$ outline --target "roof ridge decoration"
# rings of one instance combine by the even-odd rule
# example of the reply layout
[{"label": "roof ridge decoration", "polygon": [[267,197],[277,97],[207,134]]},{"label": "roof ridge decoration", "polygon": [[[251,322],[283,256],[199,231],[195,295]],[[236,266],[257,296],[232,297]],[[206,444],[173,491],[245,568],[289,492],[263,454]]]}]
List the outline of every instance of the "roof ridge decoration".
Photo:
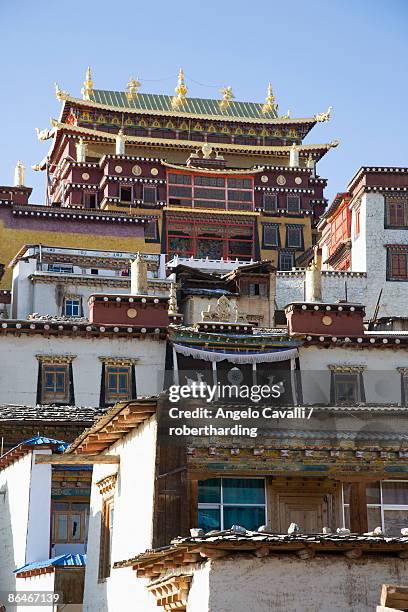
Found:
[{"label": "roof ridge decoration", "polygon": [[221,89],[220,92],[221,93],[223,97],[219,104],[219,106],[221,110],[222,111],[226,110],[230,104],[230,103],[235,97],[234,93],[233,95],[232,87],[228,86]]},{"label": "roof ridge decoration", "polygon": [[139,88],[141,87],[141,83],[139,82],[138,78],[134,79],[133,77],[130,77],[127,87],[126,94],[126,96],[129,102],[133,102],[136,100],[138,93]]},{"label": "roof ridge decoration", "polygon": [[188,89],[185,83],[185,77],[184,72],[181,67],[178,74],[178,83],[175,89],[176,96],[174,96],[172,100],[171,105],[173,109],[177,109],[181,107],[185,102]]},{"label": "roof ridge decoration", "polygon": [[86,72],[85,80],[83,84],[84,86],[81,91],[84,100],[91,100],[91,97],[93,93],[93,86],[94,84],[92,78],[91,69],[89,65]]},{"label": "roof ridge decoration", "polygon": [[263,114],[276,113],[277,115],[278,111],[278,106],[276,103],[276,99],[273,93],[272,85],[269,81],[267,92],[267,94],[264,105],[262,106],[262,110]]},{"label": "roof ridge decoration", "polygon": [[331,117],[331,114],[333,107],[331,104],[328,108],[328,109],[326,112],[318,113],[315,114],[314,117],[317,122],[322,122],[329,121]]}]

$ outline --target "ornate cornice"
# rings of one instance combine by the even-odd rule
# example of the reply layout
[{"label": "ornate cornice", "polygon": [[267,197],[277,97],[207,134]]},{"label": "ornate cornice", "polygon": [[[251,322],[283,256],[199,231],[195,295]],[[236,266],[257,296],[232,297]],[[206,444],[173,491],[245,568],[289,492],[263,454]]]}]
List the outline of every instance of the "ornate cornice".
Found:
[{"label": "ornate cornice", "polygon": [[123,366],[130,366],[135,364],[139,362],[139,358],[124,357],[104,356],[99,356],[99,360],[106,365]]},{"label": "ornate cornice", "polygon": [[114,492],[117,480],[117,473],[115,473],[107,476],[97,482],[96,485],[99,489],[99,493],[106,496]]},{"label": "ornate cornice", "polygon": [[36,355],[37,360],[42,363],[57,364],[70,364],[78,356],[70,354],[63,355],[41,354]]}]

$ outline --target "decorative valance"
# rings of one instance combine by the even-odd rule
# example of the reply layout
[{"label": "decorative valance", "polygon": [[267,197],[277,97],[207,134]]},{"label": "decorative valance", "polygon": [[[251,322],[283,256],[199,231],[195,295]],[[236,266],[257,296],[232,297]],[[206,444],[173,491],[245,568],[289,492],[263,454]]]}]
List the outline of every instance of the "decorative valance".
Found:
[{"label": "decorative valance", "polygon": [[54,365],[59,364],[68,364],[72,362],[76,357],[76,355],[67,354],[63,355],[38,354],[36,356],[37,360],[42,363],[46,363]]},{"label": "decorative valance", "polygon": [[298,349],[291,349],[270,351],[251,353],[228,353],[195,348],[177,344],[173,344],[175,351],[185,356],[189,356],[196,359],[200,359],[205,361],[218,362],[225,360],[237,364],[245,364],[278,362],[298,358]]}]

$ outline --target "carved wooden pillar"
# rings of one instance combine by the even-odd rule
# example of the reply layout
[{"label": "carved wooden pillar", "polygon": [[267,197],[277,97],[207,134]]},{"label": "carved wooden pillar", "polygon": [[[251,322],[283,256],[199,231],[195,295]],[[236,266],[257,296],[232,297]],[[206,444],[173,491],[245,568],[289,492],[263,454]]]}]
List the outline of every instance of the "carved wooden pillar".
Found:
[{"label": "carved wooden pillar", "polygon": [[367,508],[366,491],[367,481],[354,481],[350,483],[350,526],[351,532],[358,533],[363,533],[368,531]]}]

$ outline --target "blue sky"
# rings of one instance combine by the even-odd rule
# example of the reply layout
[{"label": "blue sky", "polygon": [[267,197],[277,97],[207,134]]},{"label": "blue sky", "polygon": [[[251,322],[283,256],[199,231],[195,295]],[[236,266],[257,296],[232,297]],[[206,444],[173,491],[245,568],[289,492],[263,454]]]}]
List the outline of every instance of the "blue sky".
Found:
[{"label": "blue sky", "polygon": [[21,158],[26,167],[26,183],[35,187],[31,202],[43,202],[45,175],[31,171],[30,166],[45,157],[48,143],[38,142],[33,128],[49,128],[49,117],[58,117],[60,106],[54,95],[54,81],[72,94],[79,96],[87,64],[92,65],[95,88],[124,90],[130,75],[138,76],[143,84],[142,91],[173,93],[179,66],[184,67],[190,96],[218,97],[221,86],[231,85],[238,100],[263,101],[268,81],[272,82],[281,113],[291,109],[291,116],[306,117],[334,106],[332,120],[313,129],[305,142],[328,142],[339,137],[342,145],[328,153],[318,167],[319,174],[329,179],[327,197],[343,190],[356,170],[363,165],[407,165],[407,112],[408,2],[404,0],[291,0],[285,3],[272,0],[205,2],[187,0],[146,2],[134,0],[74,0],[64,3],[48,0],[22,0],[18,2],[0,2],[0,69],[3,94],[0,99],[1,117],[0,184],[11,184],[16,160]]}]

